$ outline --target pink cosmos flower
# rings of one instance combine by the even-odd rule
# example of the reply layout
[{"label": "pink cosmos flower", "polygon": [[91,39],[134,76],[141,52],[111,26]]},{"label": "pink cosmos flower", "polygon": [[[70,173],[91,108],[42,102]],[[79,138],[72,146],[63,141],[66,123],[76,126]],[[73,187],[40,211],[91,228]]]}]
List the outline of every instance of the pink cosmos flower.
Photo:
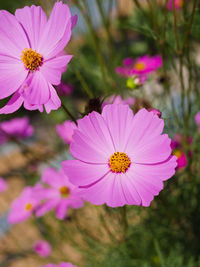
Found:
[{"label": "pink cosmos flower", "polygon": [[178,10],[182,8],[184,3],[184,0],[169,0],[167,3],[167,9],[171,11],[172,9],[173,11],[173,1],[175,1],[175,8]]},{"label": "pink cosmos flower", "polygon": [[128,105],[119,105],[113,104],[104,106],[102,113],[93,112],[78,121],[78,128],[74,133],[70,146],[71,154],[78,160],[69,160],[62,163],[63,168],[72,183],[82,189],[81,193],[85,199],[96,205],[100,205],[105,203],[109,206],[114,207],[122,206],[126,204],[133,205],[149,206],[155,195],[158,195],[163,188],[163,181],[168,179],[175,174],[176,161],[176,157],[171,155],[172,150],[170,146],[171,141],[166,134],[162,134],[164,125],[164,121],[152,112],[142,108],[135,116]]},{"label": "pink cosmos flower", "polygon": [[57,265],[55,264],[51,264],[51,263],[41,267],[78,267],[68,262],[61,262],[61,263]]},{"label": "pink cosmos flower", "polygon": [[69,120],[66,121],[62,124],[56,126],[56,129],[59,136],[63,139],[66,144],[70,144],[72,139],[72,135],[73,135],[75,129],[77,129],[77,127],[75,123],[71,121],[67,121]]},{"label": "pink cosmos flower", "polygon": [[4,143],[9,140],[10,137],[13,137],[19,139],[27,138],[33,135],[34,130],[32,126],[30,124],[29,119],[28,117],[24,117],[22,118],[15,118],[11,120],[7,121],[4,121],[0,123],[0,144]]},{"label": "pink cosmos flower", "polygon": [[114,96],[116,95],[112,95],[108,100],[109,101],[104,101],[102,105],[102,109],[105,105],[110,104],[121,104],[134,105],[135,101],[135,98],[131,97],[130,97],[123,99],[122,98],[120,95]]},{"label": "pink cosmos flower", "polygon": [[131,58],[127,58],[123,60],[123,63],[122,67],[117,67],[116,70],[117,73],[125,77],[131,77],[135,75],[139,77],[141,80],[141,84],[142,82],[143,84],[147,77],[147,75],[156,70],[162,66],[162,59],[160,55],[157,55],[153,57],[150,57],[149,55],[145,55],[135,60]]},{"label": "pink cosmos flower", "polygon": [[52,250],[51,247],[51,246],[47,241],[43,240],[39,240],[34,244],[33,248],[34,252],[39,255],[39,256],[44,258],[49,256],[50,255]]},{"label": "pink cosmos flower", "polygon": [[10,212],[8,216],[8,219],[9,223],[13,224],[18,223],[24,221],[30,217],[33,213],[35,209],[39,203],[39,199],[35,197],[35,193],[34,193],[37,186],[32,188],[33,187],[27,186],[29,187],[26,187],[18,198],[13,201]]},{"label": "pink cosmos flower", "polygon": [[55,208],[56,213],[56,217],[61,220],[65,218],[68,208],[71,207],[76,209],[83,206],[83,201],[78,194],[77,187],[70,183],[67,177],[61,169],[58,171],[52,168],[48,168],[44,170],[42,177],[42,182],[49,186],[46,188],[39,188],[36,194],[39,198],[43,198],[43,203],[37,208],[36,213],[37,218],[38,217],[42,216],[47,212]]},{"label": "pink cosmos flower", "polygon": [[65,82],[61,82],[57,87],[56,85],[57,92],[62,96],[70,95],[73,91],[73,89],[74,89],[72,85],[64,83]]},{"label": "pink cosmos flower", "polygon": [[195,115],[195,121],[198,127],[200,133],[200,111],[196,113],[198,114]]},{"label": "pink cosmos flower", "polygon": [[8,186],[7,182],[2,178],[4,177],[0,177],[0,192],[3,192],[7,190]]},{"label": "pink cosmos flower", "polygon": [[71,55],[65,55],[63,51],[64,48],[71,38],[71,31],[77,21],[77,16],[72,17],[69,9],[67,5],[57,1],[54,5],[52,12],[48,20],[41,7],[37,6],[26,7],[16,10],[15,16],[4,10],[0,10],[0,88],[0,99],[6,98],[14,93],[7,105],[4,108],[0,109],[0,113],[10,113],[16,111],[24,102],[24,107],[28,109],[37,109],[42,110],[44,105],[48,113],[53,109],[57,109],[60,105],[60,101],[55,90],[52,85],[59,85],[61,80],[61,75],[72,57]]}]

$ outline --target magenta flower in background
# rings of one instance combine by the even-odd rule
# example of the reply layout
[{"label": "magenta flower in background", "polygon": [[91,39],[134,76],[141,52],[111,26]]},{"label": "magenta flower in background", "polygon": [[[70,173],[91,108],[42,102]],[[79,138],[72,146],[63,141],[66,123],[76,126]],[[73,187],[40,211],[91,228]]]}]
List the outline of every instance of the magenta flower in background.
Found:
[{"label": "magenta flower in background", "polygon": [[70,147],[71,154],[78,160],[68,160],[62,163],[63,168],[72,183],[82,189],[81,193],[84,199],[96,205],[100,205],[105,203],[109,206],[114,207],[122,206],[126,204],[133,205],[149,206],[155,195],[158,195],[163,188],[163,182],[173,176],[175,172],[176,162],[176,157],[171,155],[172,150],[170,146],[171,141],[167,134],[162,134],[164,125],[164,121],[152,112],[142,108],[135,116],[128,105],[120,105],[112,104],[104,107],[102,113],[93,112],[78,121],[78,128],[74,133]]},{"label": "magenta flower in background", "polygon": [[30,217],[33,213],[35,209],[39,203],[39,199],[35,197],[35,189],[40,186],[35,185],[37,186],[33,187],[31,187],[29,186],[24,189],[19,197],[15,199],[11,205],[11,209],[9,215],[8,214],[8,219],[9,223],[13,224],[18,223],[24,221]]},{"label": "magenta flower in background", "polygon": [[152,112],[160,118],[161,118],[162,114],[163,113],[159,110],[154,108],[149,108],[148,111]]},{"label": "magenta flower in background", "polygon": [[200,111],[196,113],[198,114],[195,115],[195,121],[198,127],[200,133]]},{"label": "magenta flower in background", "polygon": [[83,201],[80,197],[77,189],[74,185],[69,182],[68,177],[64,173],[62,169],[58,170],[58,171],[52,168],[48,168],[44,170],[42,177],[42,182],[49,187],[43,188],[39,188],[35,195],[43,199],[42,204],[37,208],[36,213],[37,217],[43,216],[47,212],[55,208],[56,216],[57,218],[63,220],[66,216],[66,214],[69,207],[76,209],[83,206]]},{"label": "magenta flower in background", "polygon": [[5,181],[3,177],[0,177],[0,192],[3,192],[7,190],[8,186],[7,182]]},{"label": "magenta flower in background", "polygon": [[67,5],[57,1],[54,5],[52,12],[48,20],[41,7],[37,6],[26,7],[16,10],[15,16],[4,10],[0,10],[0,29],[1,33],[0,38],[0,99],[6,98],[14,93],[7,105],[4,108],[0,109],[0,113],[10,113],[16,111],[24,102],[24,107],[28,109],[41,109],[43,105],[47,106],[47,113],[52,109],[57,109],[60,105],[60,101],[55,90],[52,85],[59,85],[61,80],[61,75],[72,57],[71,55],[66,55],[63,51],[71,37],[71,31],[77,21],[77,16],[72,17],[69,9]]},{"label": "magenta flower in background", "polygon": [[56,85],[56,89],[59,95],[64,96],[72,94],[72,93],[74,89],[72,85],[62,82],[57,86]]},{"label": "magenta flower in background", "polygon": [[39,240],[34,244],[33,248],[34,252],[39,255],[39,256],[44,258],[49,256],[50,255],[52,250],[51,247],[51,246],[47,241],[43,240]]},{"label": "magenta flower in background", "polygon": [[10,137],[15,137],[13,138],[20,139],[27,138],[33,135],[34,131],[34,129],[32,125],[30,125],[29,119],[28,117],[24,117],[22,118],[15,118],[11,120],[7,121],[4,121],[0,123],[0,144],[4,143],[9,140]]},{"label": "magenta flower in background", "polygon": [[77,127],[75,123],[71,121],[67,121],[69,120],[65,121],[65,122],[61,124],[56,126],[57,134],[63,139],[66,144],[70,144],[72,139],[72,135],[73,135],[75,129],[77,129]]},{"label": "magenta flower in background", "polygon": [[[175,7],[177,10],[182,8],[184,4],[184,0],[174,0],[175,2]],[[173,11],[173,0],[169,0],[167,3],[167,9],[171,11],[172,9]]]},{"label": "magenta flower in background", "polygon": [[158,55],[151,57],[149,55],[145,55],[145,56],[140,57],[135,60],[131,58],[125,58],[123,61],[122,67],[117,67],[116,70],[117,73],[125,77],[131,77],[135,75],[139,77],[140,78],[142,83],[146,80],[148,74],[149,74],[156,70],[162,66],[162,59],[160,55]]},{"label": "magenta flower in background", "polygon": [[102,108],[108,104],[121,104],[134,105],[135,101],[135,98],[134,97],[130,97],[123,99],[122,98],[120,95],[114,96],[116,95],[111,95],[113,96],[110,96],[108,100],[103,102],[102,107]]},{"label": "magenta flower in background", "polygon": [[43,267],[78,267],[68,262],[61,262],[61,263],[57,265],[55,264],[50,264],[52,263],[42,266]]},{"label": "magenta flower in background", "polygon": [[[180,134],[176,134],[174,137],[174,138],[171,143],[171,147],[173,150],[173,156],[174,154],[177,158],[177,165],[176,169],[181,169],[186,167],[188,162],[186,153],[184,151],[183,143],[186,142],[185,137]],[[193,140],[190,136],[187,141],[189,145],[192,143]],[[192,152],[190,151],[189,150],[188,156],[190,157],[192,156]]]}]

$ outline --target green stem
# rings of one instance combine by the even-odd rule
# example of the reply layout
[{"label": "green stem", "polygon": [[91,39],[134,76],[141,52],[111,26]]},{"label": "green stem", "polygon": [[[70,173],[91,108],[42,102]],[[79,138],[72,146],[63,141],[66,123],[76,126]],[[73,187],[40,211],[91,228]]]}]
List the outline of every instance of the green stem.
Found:
[{"label": "green stem", "polygon": [[112,37],[109,30],[109,25],[107,20],[106,19],[102,6],[102,1],[100,0],[96,0],[97,5],[101,18],[103,24],[106,31],[107,39],[108,39],[108,43],[111,49],[112,52]]},{"label": "green stem", "polygon": [[185,47],[187,43],[189,35],[191,30],[194,17],[195,11],[197,4],[198,0],[194,0],[194,3],[191,16],[190,19],[187,29],[183,42],[182,51],[184,52]]},{"label": "green stem", "polygon": [[76,125],[78,125],[76,119],[75,118],[63,103],[61,105],[63,109],[66,113]]},{"label": "green stem", "polygon": [[158,34],[158,29],[155,15],[154,10],[152,4],[150,0],[147,0],[147,4],[148,3],[152,18],[153,26],[154,28],[154,32],[158,35],[156,36],[160,36]]},{"label": "green stem", "polygon": [[175,38],[176,42],[177,54],[180,54],[180,48],[178,36],[178,31],[177,22],[176,9],[175,4],[175,0],[171,0],[173,1],[173,8],[174,22],[174,30]]},{"label": "green stem", "polygon": [[75,69],[73,70],[76,76],[79,80],[83,88],[87,94],[89,98],[93,98],[94,97],[93,93],[88,86],[87,83],[84,78],[81,74],[79,70],[77,69]]},{"label": "green stem", "polygon": [[[106,92],[108,93],[109,90],[108,90],[106,74],[106,68],[104,62],[104,61],[99,44],[99,42],[95,31],[94,31],[90,15],[85,13],[85,9],[80,5],[79,1],[77,1],[77,5],[81,12],[87,23],[90,34],[91,34],[94,45],[95,50],[101,71],[104,87]],[[86,7],[87,4],[84,0],[83,3]],[[89,9],[87,7],[88,11],[89,13]]]}]

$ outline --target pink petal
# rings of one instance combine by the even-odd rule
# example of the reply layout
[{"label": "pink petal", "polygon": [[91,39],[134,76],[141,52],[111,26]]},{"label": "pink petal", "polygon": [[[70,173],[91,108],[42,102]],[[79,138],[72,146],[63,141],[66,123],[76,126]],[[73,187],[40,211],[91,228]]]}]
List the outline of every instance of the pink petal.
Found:
[{"label": "pink petal", "polygon": [[66,215],[68,208],[68,204],[69,206],[68,200],[61,200],[58,204],[56,208],[56,217],[61,220],[63,220],[66,216]]},{"label": "pink petal", "polygon": [[46,104],[50,98],[50,91],[49,84],[41,73],[40,71],[35,71],[27,80],[27,88],[22,92],[21,92],[24,98],[28,100],[29,104],[36,105]]},{"label": "pink petal", "polygon": [[176,161],[176,157],[172,156],[166,161],[160,164],[144,165],[136,164],[132,164],[129,172],[132,177],[132,181],[142,200],[141,206],[149,206],[151,201],[152,201],[154,196],[159,194],[159,193],[163,188],[163,182],[161,182],[170,178],[174,175],[175,171],[175,168],[177,164]]},{"label": "pink petal", "polygon": [[49,114],[52,110],[56,110],[61,106],[61,102],[60,99],[57,94],[56,91],[52,85],[49,85],[50,89],[51,96],[49,100],[45,105],[46,112]]},{"label": "pink petal", "polygon": [[98,143],[95,144],[95,135],[94,137],[94,141],[92,141],[86,136],[81,133],[77,130],[75,130],[72,139],[72,141],[70,145],[70,151],[74,157],[84,162],[91,163],[101,164],[105,164],[108,162],[109,158],[108,154],[107,156],[106,153],[107,151],[100,150],[99,146],[98,148]]},{"label": "pink petal", "polygon": [[96,112],[93,112],[78,121],[78,129],[80,130],[75,130],[70,147],[71,152],[73,156],[85,162],[96,163],[107,163],[110,156],[115,151],[109,130],[107,126],[105,121],[100,114]]},{"label": "pink petal", "polygon": [[76,160],[68,160],[63,162],[62,163],[63,169],[72,184],[79,186],[86,186],[91,184],[97,181],[107,174],[110,170],[107,164],[98,165],[94,164],[89,164]]},{"label": "pink petal", "polygon": [[67,26],[68,30],[68,35],[69,35],[68,39],[70,38],[71,34],[71,14],[69,9],[67,5],[62,3],[63,2],[55,2],[54,6],[47,24],[43,35],[41,38],[39,47],[39,51],[43,54],[45,59],[48,57],[48,56],[55,48],[62,39],[65,33],[66,29]]},{"label": "pink petal", "polygon": [[45,27],[47,23],[47,19],[46,15],[41,8],[42,7],[32,5],[31,8],[27,6],[21,9],[17,9],[15,13],[15,16],[19,22],[23,27],[29,39],[31,48],[38,51],[38,47],[41,37],[43,36]]},{"label": "pink petal", "polygon": [[61,79],[62,69],[67,66],[72,57],[73,56],[69,55],[67,56],[60,56],[49,60],[44,62],[43,66],[41,66],[40,70],[43,75],[48,82],[55,85],[59,85],[61,81]]},{"label": "pink petal", "polygon": [[23,99],[17,91],[11,98],[7,104],[3,107],[0,110],[0,114],[7,114],[12,113],[19,109],[23,103]]},{"label": "pink petal", "polygon": [[42,204],[37,208],[36,213],[36,217],[40,217],[44,215],[46,213],[55,208],[59,200],[57,199],[52,199],[47,201],[43,204]]},{"label": "pink petal", "polygon": [[99,181],[93,185],[87,188],[83,189],[84,190],[80,193],[82,194],[84,199],[90,202],[95,205],[101,205],[105,203],[110,206],[112,199],[113,185],[115,181],[117,174],[116,174],[109,172],[106,176]]},{"label": "pink petal", "polygon": [[28,73],[25,69],[23,63],[17,59],[14,58],[9,56],[1,55],[0,56],[0,74],[1,72],[0,79],[0,99],[2,99],[9,96],[16,91],[17,91],[24,81],[25,80]]},{"label": "pink petal", "polygon": [[53,168],[49,168],[51,167],[47,168],[43,171],[42,176],[42,182],[45,183],[46,183],[51,186],[55,188],[61,188],[59,187],[63,185],[61,178],[60,180],[60,174]]},{"label": "pink petal", "polygon": [[71,29],[72,29],[76,26],[78,19],[78,15],[75,15],[71,17]]},{"label": "pink petal", "polygon": [[27,211],[15,210],[17,211],[13,211],[12,213],[9,213],[8,217],[8,221],[10,224],[14,224],[24,221],[29,218],[32,214],[32,212],[31,211],[25,212]]},{"label": "pink petal", "polygon": [[23,29],[19,23],[18,22],[15,16],[4,10],[1,10],[0,13],[0,54],[5,54],[15,58],[20,59],[23,50],[30,47],[27,37]]},{"label": "pink petal", "polygon": [[163,119],[158,118],[158,116],[153,114],[153,112],[149,112],[145,109],[140,109],[134,117],[134,119],[132,125],[131,124],[132,129],[126,143],[125,148],[127,152],[127,153],[132,152],[139,146],[141,146],[141,144],[145,143],[149,140],[153,139],[154,137],[158,136],[162,133],[164,125],[164,123]]},{"label": "pink petal", "polygon": [[114,143],[115,149],[116,151],[123,152],[125,151],[125,144],[128,142],[130,134],[134,135],[132,126],[133,122],[133,113],[131,109],[130,109],[128,105],[118,104],[120,105],[115,104],[117,105],[108,105],[103,108],[103,110],[102,115],[105,120],[108,127]]},{"label": "pink petal", "polygon": [[133,150],[128,152],[128,155],[133,163],[149,164],[162,162],[168,159],[168,158],[171,154],[172,150],[170,146],[171,140],[168,136],[169,135],[164,134],[153,138],[154,139],[143,141],[144,142],[140,146]]},{"label": "pink petal", "polygon": [[60,54],[63,53],[64,50],[63,50],[69,41],[71,37],[71,31],[72,27],[71,23],[71,19],[70,18],[68,25],[66,27],[65,32],[61,40],[60,41],[54,48],[46,57],[47,59],[55,57],[58,55],[62,55]]},{"label": "pink petal", "polygon": [[7,190],[8,189],[8,185],[6,181],[5,181],[3,177],[0,177],[0,192],[3,192]]}]

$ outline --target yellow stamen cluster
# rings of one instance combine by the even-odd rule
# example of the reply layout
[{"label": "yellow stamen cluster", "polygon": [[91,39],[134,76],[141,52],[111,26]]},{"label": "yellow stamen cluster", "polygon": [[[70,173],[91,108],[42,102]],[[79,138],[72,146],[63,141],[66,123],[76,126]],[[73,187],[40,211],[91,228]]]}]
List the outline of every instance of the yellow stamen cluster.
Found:
[{"label": "yellow stamen cluster", "polygon": [[121,152],[117,152],[113,154],[112,154],[109,160],[109,166],[112,172],[119,173],[125,173],[129,167],[131,163],[131,162],[129,158],[126,153]]},{"label": "yellow stamen cluster", "polygon": [[35,71],[36,70],[42,65],[42,61],[43,61],[42,55],[40,55],[40,54],[35,51],[37,50],[33,50],[30,48],[25,48],[22,52],[21,59],[24,64],[26,68],[27,69],[31,71]]},{"label": "yellow stamen cluster", "polygon": [[59,190],[62,197],[66,197],[65,198],[69,196],[70,192],[70,189],[68,187],[64,186],[62,186]]},{"label": "yellow stamen cluster", "polygon": [[178,0],[176,3],[179,8],[183,7],[183,0]]},{"label": "yellow stamen cluster", "polygon": [[182,155],[182,154],[181,150],[177,150],[179,149],[173,151],[173,155],[174,155],[179,159]]},{"label": "yellow stamen cluster", "polygon": [[141,62],[137,62],[136,64],[135,62],[134,68],[139,71],[141,71],[145,69],[146,67],[145,63]]},{"label": "yellow stamen cluster", "polygon": [[25,206],[25,210],[29,211],[32,210],[33,206],[31,203],[27,203]]}]

